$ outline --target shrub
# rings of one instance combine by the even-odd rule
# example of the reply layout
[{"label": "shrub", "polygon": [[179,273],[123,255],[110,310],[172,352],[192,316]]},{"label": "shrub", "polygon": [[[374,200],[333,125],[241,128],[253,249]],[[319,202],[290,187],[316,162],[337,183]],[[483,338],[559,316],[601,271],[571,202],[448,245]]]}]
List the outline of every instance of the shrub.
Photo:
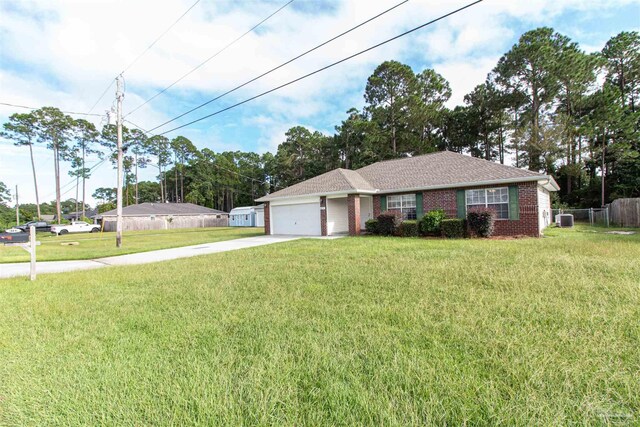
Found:
[{"label": "shrub", "polygon": [[395,235],[399,227],[403,220],[401,212],[396,211],[392,210],[388,210],[383,212],[377,217],[378,225],[378,234],[386,236],[391,235]]},{"label": "shrub", "polygon": [[417,237],[419,233],[418,232],[418,222],[415,220],[405,220],[400,224],[399,232],[400,236],[405,237]]},{"label": "shrub", "polygon": [[493,233],[496,214],[495,211],[487,208],[473,208],[467,214],[467,223],[471,232],[476,235],[482,237],[490,237]]},{"label": "shrub", "polygon": [[441,225],[441,229],[443,237],[452,238],[461,238],[465,236],[465,220],[457,218],[453,219],[446,219],[442,220]]},{"label": "shrub", "polygon": [[370,219],[365,222],[365,229],[367,233],[374,234],[378,234],[378,220],[374,219]]},{"label": "shrub", "polygon": [[436,209],[430,211],[421,218],[419,222],[419,228],[420,234],[425,235],[430,235],[432,236],[441,234],[441,223],[445,218],[445,214],[444,210],[440,209]]}]

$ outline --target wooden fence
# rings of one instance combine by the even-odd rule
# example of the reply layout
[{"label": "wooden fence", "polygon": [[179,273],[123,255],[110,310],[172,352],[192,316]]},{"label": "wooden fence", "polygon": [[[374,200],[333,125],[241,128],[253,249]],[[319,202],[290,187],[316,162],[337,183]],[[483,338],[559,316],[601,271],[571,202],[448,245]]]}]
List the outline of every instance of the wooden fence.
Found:
[{"label": "wooden fence", "polygon": [[[129,216],[123,217],[123,231],[138,230],[157,230],[187,228],[220,227],[224,227],[228,226],[228,215],[196,215],[190,216],[156,215],[146,216]],[[103,217],[103,227],[104,231],[115,231],[116,227],[116,221],[115,217]]]},{"label": "wooden fence", "polygon": [[611,222],[616,225],[627,227],[640,227],[640,198],[627,198],[623,199],[616,199],[609,205]]}]

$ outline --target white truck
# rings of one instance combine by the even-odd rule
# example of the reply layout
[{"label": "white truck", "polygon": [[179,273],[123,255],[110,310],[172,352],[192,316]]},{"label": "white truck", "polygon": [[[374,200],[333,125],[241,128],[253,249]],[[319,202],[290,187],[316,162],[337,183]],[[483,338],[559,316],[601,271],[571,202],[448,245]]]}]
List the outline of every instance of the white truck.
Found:
[{"label": "white truck", "polygon": [[90,224],[86,222],[82,221],[72,221],[71,224],[65,224],[55,225],[51,226],[51,233],[58,235],[63,235],[69,233],[78,233],[87,232],[91,233],[100,231],[100,226],[96,224]]}]

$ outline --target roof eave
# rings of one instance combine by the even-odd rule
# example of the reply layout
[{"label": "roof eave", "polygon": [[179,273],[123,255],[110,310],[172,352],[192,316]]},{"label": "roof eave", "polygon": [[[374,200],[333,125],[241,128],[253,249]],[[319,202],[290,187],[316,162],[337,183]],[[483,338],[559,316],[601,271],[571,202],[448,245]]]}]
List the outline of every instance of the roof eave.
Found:
[{"label": "roof eave", "polygon": [[367,190],[359,189],[353,188],[355,189],[344,190],[329,192],[320,192],[304,194],[297,195],[283,196],[278,196],[272,197],[269,195],[264,196],[258,199],[255,199],[256,202],[264,202],[276,200],[292,199],[297,198],[328,196],[339,195],[360,194],[377,194],[378,190]]},{"label": "roof eave", "polygon": [[552,181],[555,185],[555,189],[549,191],[556,191],[560,189],[557,184],[553,179],[553,178],[547,175],[539,175],[537,176],[511,178],[506,178],[491,180],[454,183],[406,188],[399,188],[380,190],[376,194],[385,194],[405,192],[431,190],[457,188],[503,184],[509,184],[523,182],[530,182],[534,181],[538,182],[543,181]]}]

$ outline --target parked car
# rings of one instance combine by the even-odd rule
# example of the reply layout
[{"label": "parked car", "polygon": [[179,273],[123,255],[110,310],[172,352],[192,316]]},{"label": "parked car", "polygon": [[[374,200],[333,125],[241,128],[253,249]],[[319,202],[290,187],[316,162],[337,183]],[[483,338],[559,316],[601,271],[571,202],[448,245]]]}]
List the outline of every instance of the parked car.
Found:
[{"label": "parked car", "polygon": [[22,231],[21,229],[14,227],[8,229],[7,230],[6,228],[5,233],[9,233],[13,234],[18,233],[23,233],[23,229]]},{"label": "parked car", "polygon": [[24,232],[29,232],[30,228],[30,226],[35,226],[37,232],[50,232],[51,230],[51,225],[44,221],[30,221],[25,224],[16,226],[16,228],[17,228]]},{"label": "parked car", "polygon": [[74,221],[70,224],[66,224],[56,225],[51,226],[51,233],[58,235],[63,235],[69,233],[78,233],[87,232],[91,233],[100,231],[100,226],[97,224],[90,224],[86,222],[82,221]]}]

